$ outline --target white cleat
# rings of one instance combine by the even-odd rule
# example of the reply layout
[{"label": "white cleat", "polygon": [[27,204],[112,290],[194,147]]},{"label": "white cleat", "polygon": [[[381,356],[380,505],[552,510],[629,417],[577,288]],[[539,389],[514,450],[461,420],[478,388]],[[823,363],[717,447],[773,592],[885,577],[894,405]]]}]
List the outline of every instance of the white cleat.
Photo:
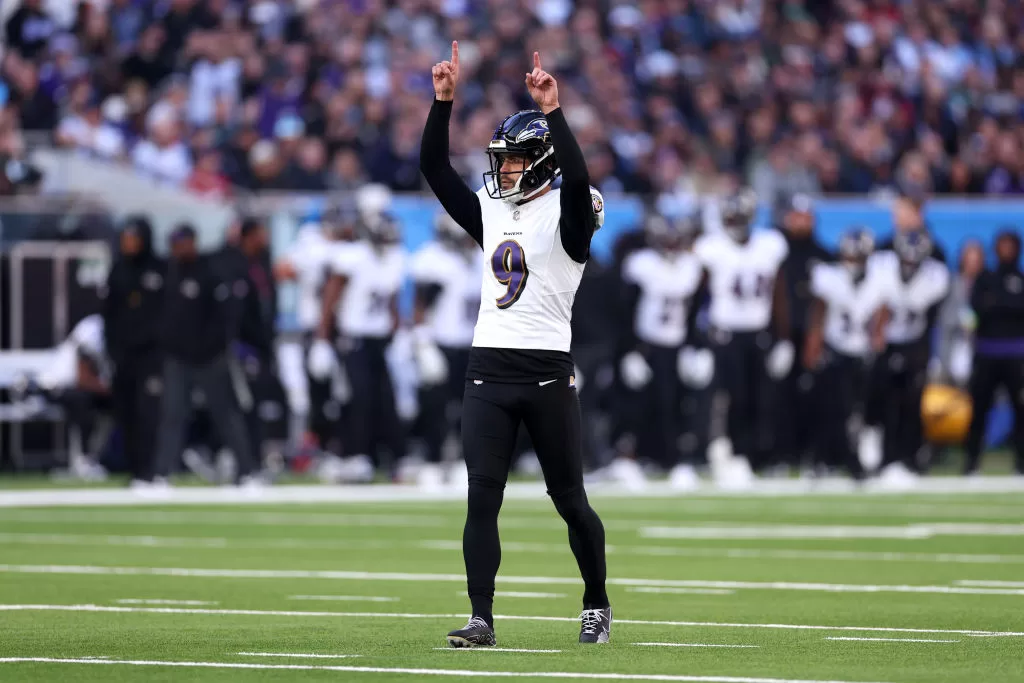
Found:
[{"label": "white cleat", "polygon": [[893,462],[884,468],[879,475],[879,485],[886,490],[901,491],[915,488],[920,478],[918,474],[910,470],[901,462]]},{"label": "white cleat", "polygon": [[423,463],[418,470],[416,477],[416,484],[421,491],[428,493],[438,493],[443,490],[444,486],[443,472],[440,465],[433,463]]},{"label": "white cleat", "polygon": [[261,478],[257,475],[249,475],[241,478],[238,487],[239,491],[245,496],[249,498],[259,498],[264,494],[265,485]]},{"label": "white cleat", "polygon": [[700,486],[700,479],[694,467],[688,464],[679,464],[672,468],[669,474],[669,486],[673,491],[682,492],[691,492],[697,490]]},{"label": "white cleat", "polygon": [[342,480],[351,483],[368,483],[373,481],[375,475],[375,471],[373,463],[370,457],[364,454],[359,454],[343,460]]},{"label": "white cleat", "polygon": [[465,462],[460,459],[451,464],[448,474],[448,483],[451,488],[460,491],[466,491],[469,487],[469,478],[468,469]]},{"label": "white cleat", "polygon": [[611,480],[620,484],[629,491],[640,491],[645,489],[648,483],[647,478],[642,468],[635,460],[622,457],[617,457],[608,466],[608,474]]}]

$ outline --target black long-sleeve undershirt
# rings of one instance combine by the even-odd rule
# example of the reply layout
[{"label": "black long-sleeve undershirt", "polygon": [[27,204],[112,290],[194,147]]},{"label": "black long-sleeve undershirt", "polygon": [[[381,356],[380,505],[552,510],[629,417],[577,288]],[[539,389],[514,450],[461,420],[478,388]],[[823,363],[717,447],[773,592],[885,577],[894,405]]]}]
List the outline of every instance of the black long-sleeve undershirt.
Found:
[{"label": "black long-sleeve undershirt", "polygon": [[585,263],[589,256],[590,244],[595,228],[595,222],[590,190],[590,179],[583,153],[570,129],[561,108],[557,108],[546,115],[556,158],[559,164],[562,179],[560,201],[561,210],[560,235],[562,245],[568,255],[579,263]]},{"label": "black long-sleeve undershirt", "polygon": [[479,198],[466,184],[451,165],[449,154],[449,124],[452,108],[452,101],[440,101],[435,99],[428,115],[421,143],[420,160],[420,169],[431,189],[447,212],[478,244],[483,245],[483,229],[481,208]]}]

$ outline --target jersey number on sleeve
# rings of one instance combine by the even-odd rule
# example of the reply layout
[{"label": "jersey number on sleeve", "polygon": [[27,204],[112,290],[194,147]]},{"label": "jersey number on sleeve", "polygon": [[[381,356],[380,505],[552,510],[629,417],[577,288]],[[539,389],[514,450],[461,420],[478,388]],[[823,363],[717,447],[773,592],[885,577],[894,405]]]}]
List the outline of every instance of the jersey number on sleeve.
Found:
[{"label": "jersey number on sleeve", "polygon": [[498,308],[504,309],[513,305],[522,295],[525,289],[529,273],[526,262],[525,253],[521,245],[513,240],[507,240],[498,245],[491,258],[492,271],[496,279],[507,288],[505,294],[496,300]]}]

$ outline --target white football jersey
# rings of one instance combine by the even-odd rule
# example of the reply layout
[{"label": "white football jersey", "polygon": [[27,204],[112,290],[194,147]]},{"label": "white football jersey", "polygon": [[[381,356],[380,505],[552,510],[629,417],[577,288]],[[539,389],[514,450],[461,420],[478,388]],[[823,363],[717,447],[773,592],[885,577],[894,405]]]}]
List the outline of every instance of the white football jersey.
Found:
[{"label": "white football jersey", "polygon": [[694,254],[683,252],[669,256],[650,248],[644,248],[629,255],[623,264],[623,279],[640,287],[640,296],[635,313],[634,326],[636,335],[640,341],[660,346],[675,347],[683,344],[686,338],[687,304],[699,286],[702,275],[702,266]]},{"label": "white football jersey", "polygon": [[473,347],[543,350],[569,352],[571,340],[571,318],[573,302],[586,264],[575,262],[563,249],[560,234],[560,189],[554,189],[537,198],[518,206],[488,196],[486,186],[477,192],[481,207],[483,230],[483,253],[486,260],[481,288],[481,302],[473,342]]},{"label": "white football jersey", "polygon": [[299,232],[296,240],[284,258],[295,268],[298,289],[296,315],[301,330],[315,330],[319,323],[321,314],[321,295],[331,268],[331,255],[337,244],[325,237],[320,226],[315,224],[302,228]]},{"label": "white football jersey", "polygon": [[414,283],[438,285],[441,289],[428,315],[427,324],[432,340],[441,346],[453,348],[468,348],[472,343],[480,304],[481,282],[485,261],[482,250],[465,251],[452,248],[434,240],[412,255],[410,273]]},{"label": "white football jersey", "polygon": [[918,341],[927,331],[927,315],[929,310],[943,300],[949,292],[951,276],[947,266],[933,258],[926,259],[909,281],[904,282],[901,276],[899,257],[892,250],[873,254],[868,263],[869,277],[872,270],[876,271],[876,276],[887,279],[888,301],[891,317],[886,329],[887,343],[902,344]]},{"label": "white football jersey", "polygon": [[365,241],[339,244],[332,252],[331,267],[333,273],[343,275],[348,279],[339,303],[339,309],[336,313],[337,326],[342,335],[352,337],[384,338],[390,335],[394,327],[391,302],[401,287],[405,278],[406,254],[400,246],[394,245],[379,249]]},{"label": "white football jersey", "polygon": [[812,270],[810,287],[813,295],[825,303],[824,338],[827,345],[834,350],[847,356],[864,358],[870,350],[870,323],[873,317],[888,301],[887,278],[879,277],[877,271],[856,282],[849,271],[840,264],[823,263],[815,265]]},{"label": "white football jersey", "polygon": [[724,233],[705,235],[698,239],[694,252],[708,274],[710,295],[709,320],[713,327],[732,332],[760,331],[767,328],[771,320],[774,285],[780,266],[788,254],[788,245],[781,233],[775,230],[754,231],[745,244],[738,243]]}]

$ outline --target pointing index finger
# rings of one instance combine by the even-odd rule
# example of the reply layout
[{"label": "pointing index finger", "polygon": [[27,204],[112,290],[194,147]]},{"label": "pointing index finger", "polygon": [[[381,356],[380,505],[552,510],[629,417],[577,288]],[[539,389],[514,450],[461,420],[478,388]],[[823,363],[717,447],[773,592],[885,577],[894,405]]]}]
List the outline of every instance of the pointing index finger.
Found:
[{"label": "pointing index finger", "polygon": [[452,51],[451,62],[453,66],[458,67],[459,61],[459,50],[457,41],[452,41]]},{"label": "pointing index finger", "polygon": [[542,69],[539,54],[536,50],[533,55],[534,67],[536,69]]}]

